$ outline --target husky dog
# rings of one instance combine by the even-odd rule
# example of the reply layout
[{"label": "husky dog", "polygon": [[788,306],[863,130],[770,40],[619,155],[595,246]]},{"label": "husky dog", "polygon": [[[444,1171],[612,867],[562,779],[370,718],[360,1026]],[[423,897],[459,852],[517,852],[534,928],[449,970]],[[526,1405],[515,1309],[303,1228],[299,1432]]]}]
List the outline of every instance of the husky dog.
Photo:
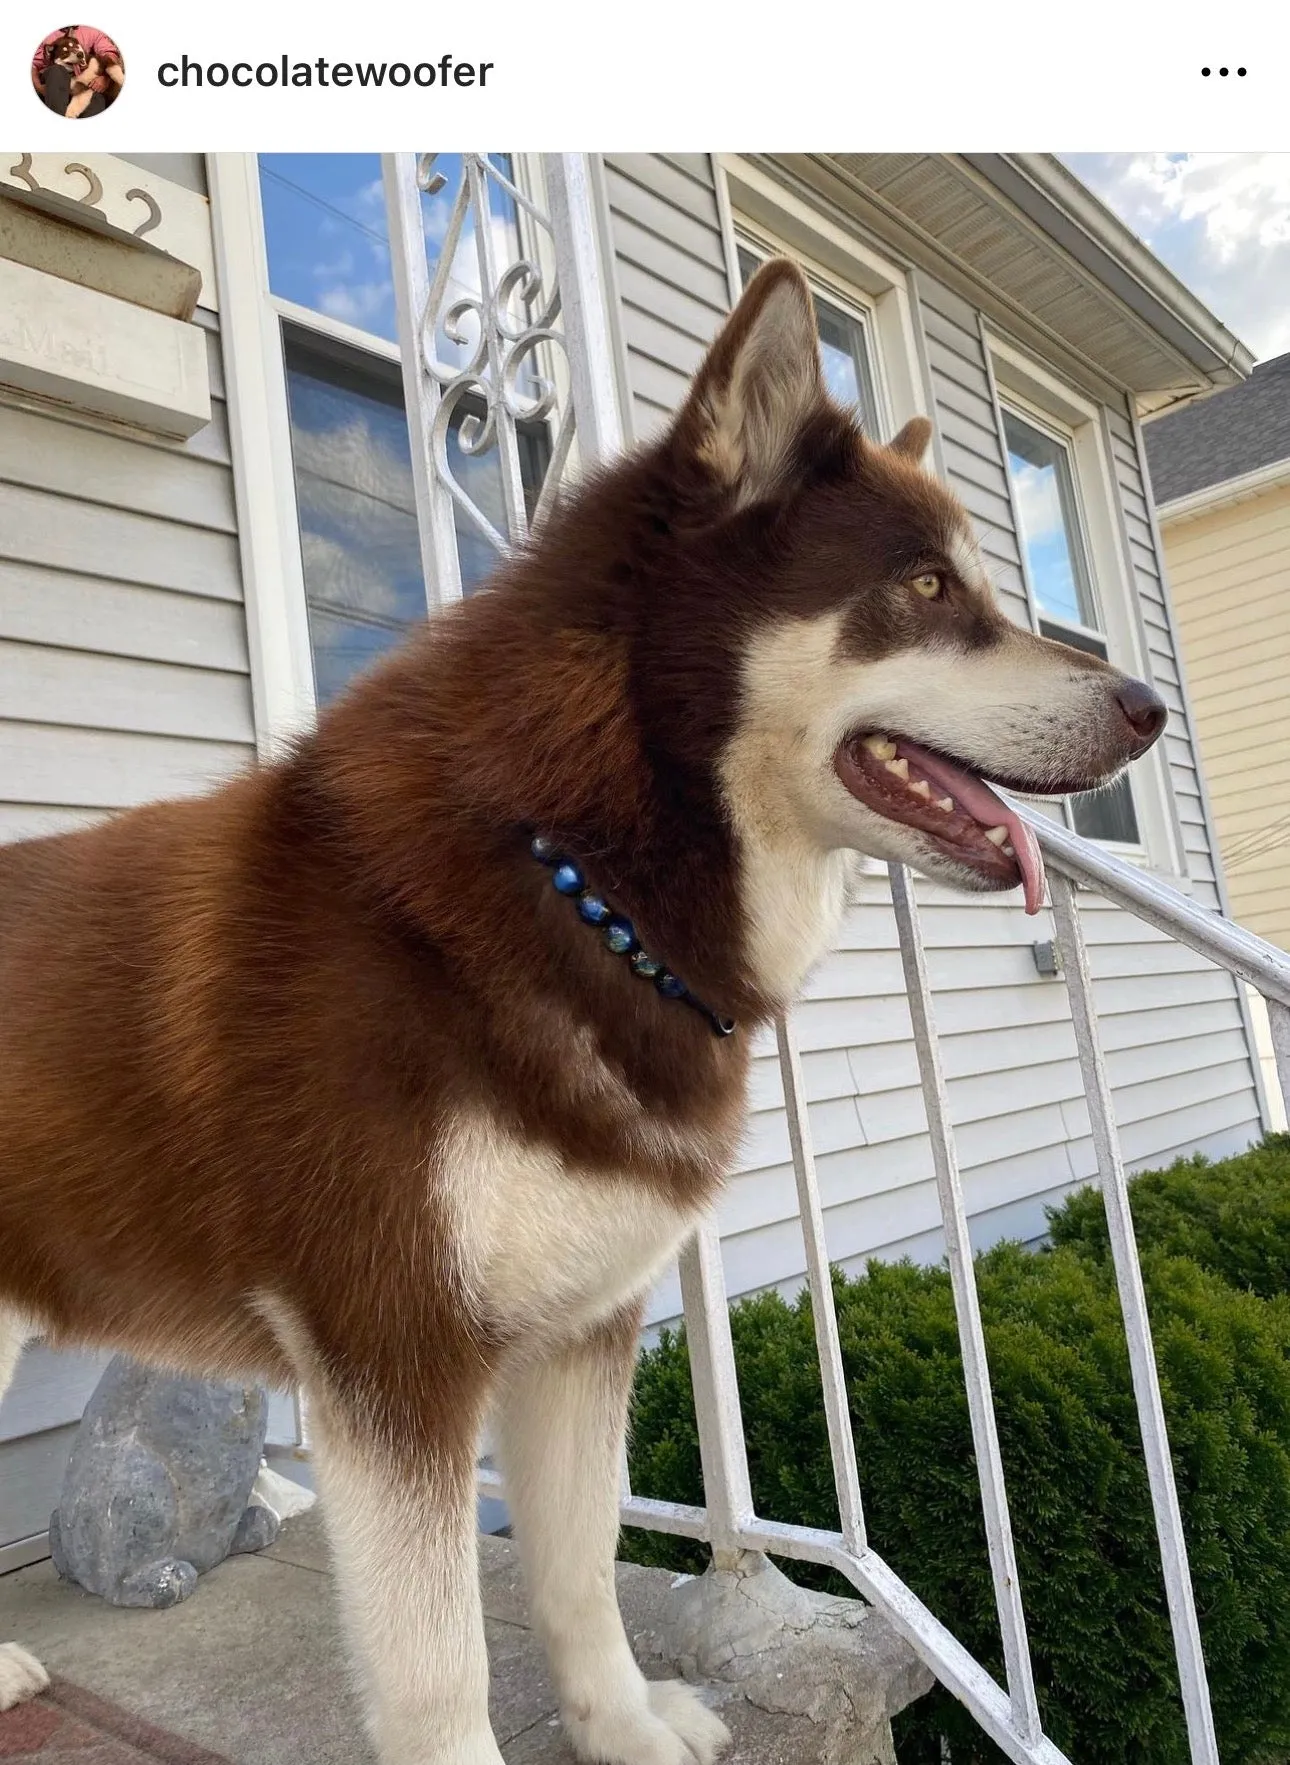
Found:
[{"label": "husky dog", "polygon": [[[645,1294],[712,1202],[737,1153],[753,1031],[791,1003],[840,925],[853,853],[904,862],[961,889],[1042,891],[1042,862],[1030,831],[985,780],[1036,793],[1100,786],[1156,740],[1166,713],[1155,693],[1095,657],[1016,628],[998,609],[964,508],[922,465],[932,429],[917,417],[884,447],[825,393],[809,291],[798,270],[777,260],[756,275],[664,438],[591,476],[485,592],[437,617],[333,704],[292,753],[197,800],[146,805],[86,830],[0,851],[0,1300],[56,1342],[108,1346],[192,1372],[307,1387],[344,1621],[382,1765],[497,1765],[476,1570],[474,1482],[480,1427],[491,1410],[534,1609],[571,1741],[581,1758],[617,1765],[708,1765],[726,1732],[689,1687],[642,1678],[614,1604],[618,1467]],[[41,1670],[14,1646],[0,1656],[0,1705],[37,1688]]]}]

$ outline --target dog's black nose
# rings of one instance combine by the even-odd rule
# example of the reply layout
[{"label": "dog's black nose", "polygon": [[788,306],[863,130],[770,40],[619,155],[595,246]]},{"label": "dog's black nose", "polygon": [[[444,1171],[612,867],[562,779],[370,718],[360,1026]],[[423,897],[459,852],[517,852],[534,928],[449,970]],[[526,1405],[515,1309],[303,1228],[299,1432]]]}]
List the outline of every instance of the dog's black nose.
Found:
[{"label": "dog's black nose", "polygon": [[1145,751],[1158,737],[1166,724],[1168,713],[1166,706],[1158,694],[1147,683],[1128,677],[1118,687],[1116,697],[1125,718],[1135,735],[1139,752]]}]

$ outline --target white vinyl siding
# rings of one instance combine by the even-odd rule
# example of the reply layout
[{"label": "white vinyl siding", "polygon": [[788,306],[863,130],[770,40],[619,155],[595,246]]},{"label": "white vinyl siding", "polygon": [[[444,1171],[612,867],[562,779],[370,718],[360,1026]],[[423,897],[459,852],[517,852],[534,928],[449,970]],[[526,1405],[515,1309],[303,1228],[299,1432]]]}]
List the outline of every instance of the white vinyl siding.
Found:
[{"label": "white vinyl siding", "polygon": [[67,1457],[82,1412],[109,1358],[106,1354],[53,1351],[41,1343],[27,1347],[14,1380],[0,1407],[0,1572],[47,1553],[42,1539],[57,1501]]},{"label": "white vinyl siding", "polygon": [[[920,882],[932,980],[974,1239],[980,1246],[1007,1235],[1033,1240],[1045,1230],[1045,1208],[1094,1173],[1093,1156],[1064,984],[1037,974],[1030,945],[1053,935],[1050,916],[1027,919],[1014,901],[959,896]],[[853,1268],[871,1255],[937,1258],[944,1251],[893,918],[882,879],[874,879],[848,917],[839,949],[822,964],[795,1016],[810,1104],[830,1256]],[[1125,1154],[1138,1167],[1198,1149],[1219,1153],[1243,1147],[1259,1133],[1257,1099],[1236,990],[1229,977],[1106,902],[1087,896],[1086,929]],[[674,409],[728,307],[725,249],[711,168],[703,157],[612,156],[606,162],[627,374],[638,432],[647,436]],[[913,278],[946,476],[972,514],[988,565],[1010,617],[1030,623],[987,358],[976,310],[922,271]],[[730,1291],[799,1285],[805,1263],[773,1040],[764,1038],[754,1068],[753,1113],[740,1167],[721,1203],[720,1219]],[[1170,706],[1169,758],[1196,896],[1215,903],[1214,870],[1161,579],[1128,413],[1109,408],[1106,420],[1155,683]],[[675,1278],[666,1280],[651,1307],[656,1320],[680,1310]]]},{"label": "white vinyl siding", "polygon": [[[255,739],[221,356],[214,316],[202,312],[210,363],[213,421],[184,444],[145,439],[57,413],[0,402],[0,841],[34,837],[90,825],[104,813],[155,798],[199,792],[253,759]],[[41,1345],[27,1349],[0,1412],[0,1568],[47,1526],[76,1422],[107,1358],[101,1355],[57,1354]]]},{"label": "white vinyl siding", "polygon": [[86,823],[94,814],[157,797],[199,791],[245,764],[254,753],[254,725],[218,335],[210,318],[207,324],[214,422],[184,445],[146,440],[34,409],[0,406],[0,838],[26,837]]},{"label": "white vinyl siding", "polygon": [[605,155],[605,163],[622,328],[628,362],[632,433],[638,439],[648,439],[674,412],[706,348],[729,310],[729,282],[712,166],[709,155]]}]

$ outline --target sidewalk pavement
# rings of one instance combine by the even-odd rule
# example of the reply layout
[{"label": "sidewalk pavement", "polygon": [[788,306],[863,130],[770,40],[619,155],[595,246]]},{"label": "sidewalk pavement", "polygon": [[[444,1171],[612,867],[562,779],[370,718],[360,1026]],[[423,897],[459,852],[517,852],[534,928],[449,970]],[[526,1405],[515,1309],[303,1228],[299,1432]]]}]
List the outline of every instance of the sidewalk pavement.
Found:
[{"label": "sidewalk pavement", "polygon": [[[231,1557],[203,1578],[189,1600],[164,1612],[114,1608],[60,1580],[48,1560],[0,1577],[0,1637],[21,1641],[53,1672],[241,1765],[373,1765],[340,1644],[331,1577],[317,1509],[285,1522],[276,1544],[259,1554]],[[492,1674],[492,1709],[495,1732],[508,1765],[576,1765],[559,1727],[540,1646],[529,1627],[515,1547],[503,1537],[480,1539],[483,1598]],[[757,1709],[727,1686],[712,1691],[711,1699],[736,1736],[725,1765],[814,1765],[810,1721]],[[629,1636],[648,1677],[671,1677],[660,1646],[661,1614],[674,1578],[667,1572],[620,1564],[617,1585]]]}]

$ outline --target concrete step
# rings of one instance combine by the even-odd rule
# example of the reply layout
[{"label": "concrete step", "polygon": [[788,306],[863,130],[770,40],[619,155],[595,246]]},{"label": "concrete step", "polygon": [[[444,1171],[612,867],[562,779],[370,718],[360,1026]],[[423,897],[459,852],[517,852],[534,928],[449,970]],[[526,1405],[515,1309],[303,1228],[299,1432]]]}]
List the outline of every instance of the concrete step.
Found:
[{"label": "concrete step", "polygon": [[[358,1765],[373,1758],[362,1732],[339,1637],[328,1558],[318,1510],[285,1521],[277,1542],[259,1555],[230,1558],[204,1578],[188,1601],[163,1612],[115,1609],[59,1580],[48,1561],[0,1577],[0,1636],[21,1640],[55,1672],[241,1765]],[[562,1734],[541,1650],[529,1624],[516,1547],[504,1538],[481,1538],[481,1580],[491,1665],[493,1725],[508,1765],[576,1765]],[[734,1679],[706,1686],[704,1694],[733,1731],[726,1765],[891,1765],[887,1722],[856,1726],[842,1751],[819,1719],[818,1688],[795,1670],[778,1679],[769,1655],[750,1698]],[[627,1631],[648,1678],[673,1677],[668,1651],[673,1608],[684,1591],[667,1572],[620,1564],[617,1582]],[[868,1644],[881,1668],[888,1714],[924,1688],[927,1678],[873,1613],[866,1614]]]}]

